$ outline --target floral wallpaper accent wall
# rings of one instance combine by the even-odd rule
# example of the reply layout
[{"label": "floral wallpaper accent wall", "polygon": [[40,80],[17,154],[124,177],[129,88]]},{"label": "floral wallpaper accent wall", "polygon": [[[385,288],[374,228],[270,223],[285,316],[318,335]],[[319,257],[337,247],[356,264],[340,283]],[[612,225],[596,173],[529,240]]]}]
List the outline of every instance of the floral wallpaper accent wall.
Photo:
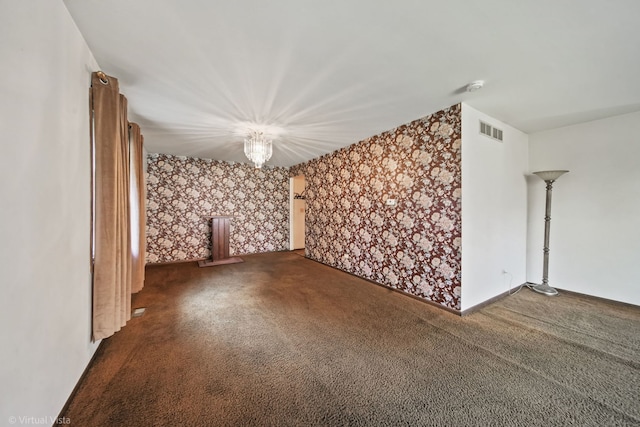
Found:
[{"label": "floral wallpaper accent wall", "polygon": [[[446,109],[290,169],[290,176],[306,175],[306,253],[310,258],[367,279],[440,304],[455,310],[460,310],[461,281],[461,108],[459,104]],[[397,199],[397,206],[386,206],[387,199]]]},{"label": "floral wallpaper accent wall", "polygon": [[286,168],[267,168],[257,169],[247,164],[235,164],[213,160],[149,153],[147,169],[147,262],[152,263],[210,258],[210,246],[211,232],[208,217],[216,215],[232,215],[230,238],[230,251],[231,255],[287,250],[289,245],[289,175]]}]

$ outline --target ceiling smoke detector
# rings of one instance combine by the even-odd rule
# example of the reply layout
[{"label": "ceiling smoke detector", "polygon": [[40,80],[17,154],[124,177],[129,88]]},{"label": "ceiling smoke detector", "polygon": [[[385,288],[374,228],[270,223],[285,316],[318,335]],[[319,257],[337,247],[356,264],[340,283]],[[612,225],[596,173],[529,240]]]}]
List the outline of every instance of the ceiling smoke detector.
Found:
[{"label": "ceiling smoke detector", "polygon": [[466,86],[466,91],[468,92],[472,92],[476,91],[480,89],[484,86],[484,81],[482,80],[478,80],[470,83]]}]

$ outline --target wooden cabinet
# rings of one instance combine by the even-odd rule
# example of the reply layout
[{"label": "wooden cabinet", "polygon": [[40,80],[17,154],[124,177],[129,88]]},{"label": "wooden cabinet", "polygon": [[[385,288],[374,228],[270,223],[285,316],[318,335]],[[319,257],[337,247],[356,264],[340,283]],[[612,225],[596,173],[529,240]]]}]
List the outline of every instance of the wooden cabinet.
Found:
[{"label": "wooden cabinet", "polygon": [[229,264],[243,262],[242,258],[229,256],[230,222],[233,217],[231,216],[215,216],[210,217],[211,231],[211,259],[199,261],[199,267],[205,267],[224,264]]}]

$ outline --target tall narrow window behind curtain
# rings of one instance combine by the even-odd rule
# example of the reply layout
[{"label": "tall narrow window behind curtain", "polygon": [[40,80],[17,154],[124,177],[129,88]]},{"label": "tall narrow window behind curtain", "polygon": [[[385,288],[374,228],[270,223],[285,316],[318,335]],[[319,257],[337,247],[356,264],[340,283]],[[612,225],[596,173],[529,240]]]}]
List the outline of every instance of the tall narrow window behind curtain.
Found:
[{"label": "tall narrow window behind curtain", "polygon": [[127,99],[119,93],[118,80],[100,73],[93,73],[91,90],[94,156],[94,225],[93,306],[93,339],[98,340],[110,336],[121,328],[130,319],[131,303],[131,272],[132,258],[131,253],[129,199],[129,136],[127,116]]},{"label": "tall narrow window behind curtain", "polygon": [[144,287],[145,267],[146,237],[146,195],[143,163],[144,159],[143,148],[143,137],[141,134],[140,127],[135,123],[129,123],[129,130],[130,172],[130,195],[131,229],[132,269],[132,278],[131,291],[134,293],[140,291]]}]

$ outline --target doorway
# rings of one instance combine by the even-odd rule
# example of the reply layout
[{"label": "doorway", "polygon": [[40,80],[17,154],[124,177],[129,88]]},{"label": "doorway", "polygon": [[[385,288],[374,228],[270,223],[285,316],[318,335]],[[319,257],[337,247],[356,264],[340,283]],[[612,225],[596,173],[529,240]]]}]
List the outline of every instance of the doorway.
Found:
[{"label": "doorway", "polygon": [[290,178],[290,250],[297,250],[305,248],[305,212],[306,208],[305,191],[305,179],[304,175],[301,175]]}]

